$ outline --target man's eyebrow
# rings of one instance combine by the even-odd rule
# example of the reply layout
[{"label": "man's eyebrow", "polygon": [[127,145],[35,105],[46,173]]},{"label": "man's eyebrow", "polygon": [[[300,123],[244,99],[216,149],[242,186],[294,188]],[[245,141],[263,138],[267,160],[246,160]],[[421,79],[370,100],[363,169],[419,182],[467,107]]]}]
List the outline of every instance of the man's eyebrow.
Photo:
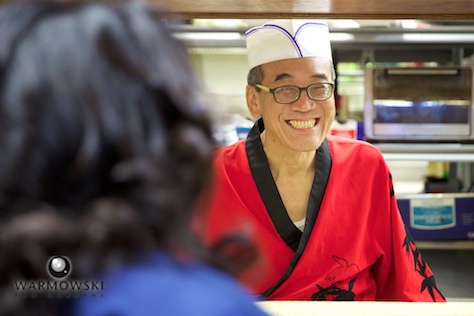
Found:
[{"label": "man's eyebrow", "polygon": [[283,79],[288,78],[292,78],[293,76],[287,73],[283,73],[279,74],[275,77],[274,82],[276,82]]},{"label": "man's eyebrow", "polygon": [[327,81],[329,80],[328,76],[324,73],[319,73],[312,75],[313,78],[322,79],[323,79]]}]

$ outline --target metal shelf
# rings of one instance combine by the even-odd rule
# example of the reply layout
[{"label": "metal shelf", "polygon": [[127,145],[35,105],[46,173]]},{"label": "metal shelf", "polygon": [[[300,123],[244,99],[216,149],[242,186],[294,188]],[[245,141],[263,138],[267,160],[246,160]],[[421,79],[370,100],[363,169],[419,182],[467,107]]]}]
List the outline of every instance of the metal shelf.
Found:
[{"label": "metal shelf", "polygon": [[467,240],[445,241],[441,241],[435,240],[437,241],[415,241],[416,244],[419,249],[436,250],[473,250],[474,252],[474,240]]},{"label": "metal shelf", "polygon": [[434,144],[410,143],[376,143],[374,144],[381,152],[386,160],[388,160],[421,161],[419,160],[430,161],[462,162],[474,162],[474,144],[449,143],[443,144],[444,143]]}]

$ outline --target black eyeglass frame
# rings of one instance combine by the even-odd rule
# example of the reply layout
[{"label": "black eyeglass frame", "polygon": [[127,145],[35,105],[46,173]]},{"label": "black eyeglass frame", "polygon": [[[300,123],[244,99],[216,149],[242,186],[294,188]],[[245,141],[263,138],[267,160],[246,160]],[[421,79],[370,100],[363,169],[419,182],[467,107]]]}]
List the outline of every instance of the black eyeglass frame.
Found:
[{"label": "black eyeglass frame", "polygon": [[[299,99],[301,95],[301,91],[305,90],[308,96],[311,100],[318,101],[324,101],[328,99],[333,95],[334,91],[334,83],[324,82],[320,83],[315,83],[310,85],[306,87],[300,87],[292,85],[280,86],[281,87],[271,88],[267,87],[260,84],[255,84],[254,86],[261,89],[262,90],[267,92],[272,93],[273,96],[275,101],[276,102],[280,104],[289,104],[295,102]],[[299,91],[295,99],[291,101],[285,102],[278,101],[275,92],[279,89],[287,88],[290,87],[297,88]],[[323,98],[314,98],[310,95],[309,90],[311,86],[327,86],[331,87],[331,89],[330,93],[327,97]]]}]

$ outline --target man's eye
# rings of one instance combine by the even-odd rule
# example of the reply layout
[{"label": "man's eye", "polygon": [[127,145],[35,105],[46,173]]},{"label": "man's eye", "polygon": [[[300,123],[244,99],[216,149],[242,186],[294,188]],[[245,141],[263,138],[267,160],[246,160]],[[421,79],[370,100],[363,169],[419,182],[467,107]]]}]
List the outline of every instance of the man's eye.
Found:
[{"label": "man's eye", "polygon": [[278,88],[278,92],[281,93],[295,93],[296,90],[295,87],[289,86],[287,87],[282,87]]}]

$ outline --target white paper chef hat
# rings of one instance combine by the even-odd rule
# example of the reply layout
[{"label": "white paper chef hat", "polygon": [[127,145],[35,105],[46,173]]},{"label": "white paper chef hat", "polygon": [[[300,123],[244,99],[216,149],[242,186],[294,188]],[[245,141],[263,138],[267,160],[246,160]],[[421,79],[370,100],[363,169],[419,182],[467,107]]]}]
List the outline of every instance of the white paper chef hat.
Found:
[{"label": "white paper chef hat", "polygon": [[292,58],[313,57],[323,57],[332,60],[332,55],[329,37],[329,32],[327,24],[321,21],[301,20],[275,20],[253,28],[246,32],[246,40],[248,61],[249,69],[262,64],[274,61]]}]

